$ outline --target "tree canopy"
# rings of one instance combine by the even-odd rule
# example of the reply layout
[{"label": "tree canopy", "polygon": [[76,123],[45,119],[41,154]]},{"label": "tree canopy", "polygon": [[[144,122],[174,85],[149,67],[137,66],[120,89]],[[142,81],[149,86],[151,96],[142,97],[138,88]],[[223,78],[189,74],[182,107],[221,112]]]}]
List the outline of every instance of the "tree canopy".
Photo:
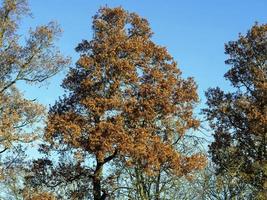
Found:
[{"label": "tree canopy", "polygon": [[27,39],[23,42],[21,37],[18,33],[20,19],[29,13],[28,5],[26,0],[6,0],[2,2],[0,9],[0,155],[0,175],[1,181],[6,182],[11,175],[10,171],[14,171],[14,167],[21,167],[22,163],[21,157],[23,154],[23,147],[19,144],[28,143],[34,141],[40,134],[37,123],[42,119],[44,112],[44,107],[34,100],[26,99],[16,86],[17,82],[23,81],[29,84],[38,84],[43,82],[54,75],[69,64],[69,58],[64,57],[55,46],[54,42],[61,32],[57,24],[52,22],[46,25],[40,26],[34,30],[30,30]]},{"label": "tree canopy", "polygon": [[[166,166],[171,174],[178,176],[188,175],[196,170],[202,169],[205,165],[205,158],[202,154],[184,155],[178,151],[175,145],[184,135],[187,130],[199,128],[199,121],[193,116],[193,109],[198,100],[195,81],[191,78],[185,79],[181,77],[181,72],[177,67],[176,63],[164,47],[155,44],[151,39],[152,33],[148,21],[134,13],[130,13],[121,8],[110,8],[104,7],[93,17],[93,37],[91,41],[84,40],[75,48],[81,55],[75,67],[70,70],[62,85],[69,93],[62,98],[50,109],[45,134],[46,141],[51,145],[47,149],[53,149],[64,152],[70,149],[80,156],[76,163],[81,168],[89,167],[91,172],[89,177],[93,187],[93,193],[94,199],[104,199],[106,195],[112,195],[108,185],[104,186],[103,168],[107,163],[116,162],[131,166],[138,166],[144,173],[153,175],[159,171],[162,166]],[[95,164],[90,166],[86,161],[88,157]]]},{"label": "tree canopy", "polygon": [[[2,0],[0,7],[0,199],[32,200],[89,199],[100,200],[115,199],[128,200],[207,199],[228,200],[249,199],[264,200],[267,195],[267,163],[266,159],[267,111],[267,25],[255,23],[245,35],[240,34],[237,40],[228,42],[225,46],[225,53],[228,57],[225,62],[229,69],[224,76],[230,83],[232,88],[229,92],[218,87],[208,89],[206,93],[206,107],[202,110],[208,124],[200,120],[202,114],[195,111],[199,101],[196,82],[193,77],[185,77],[166,47],[156,44],[148,20],[121,7],[101,7],[92,19],[92,39],[82,41],[74,48],[79,57],[76,63],[69,68],[62,83],[64,94],[47,109],[36,99],[29,99],[24,95],[20,84],[37,86],[44,85],[52,77],[70,65],[70,58],[63,56],[56,44],[62,31],[56,21],[30,29],[28,34],[21,33],[21,22],[24,17],[31,15],[27,0]],[[207,140],[206,132],[214,137],[212,141]]]},{"label": "tree canopy", "polygon": [[252,186],[252,191],[255,191],[255,195],[262,199],[266,198],[267,170],[266,152],[267,122],[267,67],[266,63],[267,57],[267,24],[260,25],[255,24],[248,32],[245,36],[240,35],[238,40],[229,42],[225,47],[225,52],[229,55],[229,59],[226,60],[226,64],[231,65],[229,71],[225,74],[225,78],[231,82],[236,91],[230,92],[223,92],[220,88],[211,89],[206,93],[208,108],[204,110],[214,132],[214,137],[215,141],[209,146],[213,161],[216,165],[217,174],[230,174],[234,181],[239,182],[244,182]]}]

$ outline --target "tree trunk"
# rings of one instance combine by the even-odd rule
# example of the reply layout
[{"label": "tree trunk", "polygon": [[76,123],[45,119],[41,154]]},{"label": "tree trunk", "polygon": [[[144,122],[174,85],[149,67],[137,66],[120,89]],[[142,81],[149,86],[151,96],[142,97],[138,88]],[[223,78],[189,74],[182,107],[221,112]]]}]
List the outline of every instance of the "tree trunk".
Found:
[{"label": "tree trunk", "polygon": [[156,187],[156,191],[154,192],[156,192],[155,196],[155,200],[160,200],[160,181],[161,175],[161,171],[160,169],[157,177]]},{"label": "tree trunk", "polygon": [[94,200],[102,200],[103,198],[101,194],[101,189],[102,191],[101,184],[101,175],[103,167],[104,162],[100,162],[97,158],[97,164],[92,178],[93,186],[93,192]]},{"label": "tree trunk", "polygon": [[135,173],[137,184],[136,182],[137,190],[137,191],[139,195],[142,200],[149,200],[149,196],[148,196],[144,181],[143,177],[142,176],[142,172],[139,172],[141,171],[137,168],[135,168]]},{"label": "tree trunk", "polygon": [[100,177],[96,175],[93,177],[93,192],[94,200],[101,200],[101,186]]},{"label": "tree trunk", "polygon": [[113,154],[107,157],[102,161],[100,161],[97,157],[96,161],[97,163],[93,176],[92,175],[93,188],[93,192],[94,200],[104,200],[108,197],[108,193],[105,191],[104,190],[102,195],[101,192],[102,194],[101,180],[101,176],[104,164],[109,162],[110,161],[114,158],[115,158],[118,152],[116,149]]}]

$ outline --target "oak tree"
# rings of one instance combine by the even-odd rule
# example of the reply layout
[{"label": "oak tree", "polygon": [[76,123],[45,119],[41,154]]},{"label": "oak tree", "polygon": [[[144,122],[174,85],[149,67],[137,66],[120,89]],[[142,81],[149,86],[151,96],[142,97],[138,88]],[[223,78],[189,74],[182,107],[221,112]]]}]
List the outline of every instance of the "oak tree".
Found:
[{"label": "oak tree", "polygon": [[236,90],[232,92],[225,92],[218,88],[211,89],[206,93],[208,108],[204,110],[214,132],[214,141],[210,146],[210,151],[213,161],[216,165],[217,174],[224,175],[228,174],[236,184],[241,183],[245,183],[252,188],[251,190],[255,192],[255,198],[264,199],[267,193],[267,155],[266,148],[267,126],[267,24],[260,25],[256,24],[244,35],[239,35],[238,41],[232,41],[225,45],[225,51],[229,56],[225,63],[232,66],[225,75],[225,78],[230,81],[232,85]]},{"label": "oak tree", "polygon": [[[205,164],[205,158],[201,154],[185,155],[179,152],[175,145],[188,129],[196,129],[199,125],[199,121],[193,116],[193,109],[198,100],[196,84],[192,78],[183,79],[176,63],[168,52],[166,48],[157,45],[151,40],[152,34],[148,21],[134,13],[130,13],[121,8],[110,8],[104,7],[93,17],[93,37],[91,41],[84,40],[76,47],[76,51],[80,53],[80,57],[75,67],[70,70],[62,85],[67,92],[50,110],[44,139],[49,143],[48,147],[43,146],[44,151],[55,150],[63,155],[68,151],[74,153],[73,163],[54,165],[55,170],[52,174],[58,174],[61,178],[54,179],[52,183],[62,184],[86,177],[91,182],[93,198],[97,200],[104,199],[112,195],[112,184],[116,176],[115,170],[111,169],[111,164],[115,162],[127,166],[137,167],[140,172],[147,175],[157,174],[163,165],[171,174],[177,176],[188,175],[195,170],[201,169]],[[62,167],[66,171],[66,166],[71,166],[79,171],[68,173],[56,172]],[[34,171],[43,171],[47,167],[45,163],[41,165],[35,165]],[[32,177],[31,183],[38,182],[37,177]],[[51,184],[52,180],[46,179],[47,184]],[[110,167],[109,170],[105,170],[106,165]]]}]

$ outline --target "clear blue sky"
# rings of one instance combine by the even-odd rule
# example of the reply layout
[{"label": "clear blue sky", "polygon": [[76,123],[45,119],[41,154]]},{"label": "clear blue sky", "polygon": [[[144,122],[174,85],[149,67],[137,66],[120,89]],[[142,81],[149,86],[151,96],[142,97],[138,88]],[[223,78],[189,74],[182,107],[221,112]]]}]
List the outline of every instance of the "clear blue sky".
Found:
[{"label": "clear blue sky", "polygon": [[[30,0],[30,6],[34,17],[24,19],[21,24],[21,32],[24,34],[27,28],[46,23],[52,20],[56,20],[61,26],[64,32],[58,43],[59,47],[64,54],[72,57],[74,64],[78,57],[74,50],[77,44],[83,39],[91,40],[92,34],[92,28],[91,30],[92,17],[100,7],[106,5],[111,7],[122,6],[127,10],[135,12],[143,17],[148,19],[154,33],[153,39],[156,43],[167,47],[170,53],[178,63],[185,77],[190,76],[194,77],[199,86],[199,93],[202,103],[205,102],[204,91],[209,87],[219,86],[226,89],[229,89],[229,84],[224,80],[223,75],[229,67],[224,64],[226,57],[224,54],[224,43],[231,40],[236,40],[239,32],[244,33],[257,21],[261,23],[267,22],[267,0],[201,0],[182,0],[172,0],[156,1],[149,0],[143,1],[129,0],[122,1],[114,0],[110,1],[92,0]],[[21,85],[20,86],[29,98],[36,98],[42,103],[46,105],[51,104],[64,92],[60,87],[61,81],[64,75],[60,74],[51,80],[51,84],[47,87],[37,88]]]}]

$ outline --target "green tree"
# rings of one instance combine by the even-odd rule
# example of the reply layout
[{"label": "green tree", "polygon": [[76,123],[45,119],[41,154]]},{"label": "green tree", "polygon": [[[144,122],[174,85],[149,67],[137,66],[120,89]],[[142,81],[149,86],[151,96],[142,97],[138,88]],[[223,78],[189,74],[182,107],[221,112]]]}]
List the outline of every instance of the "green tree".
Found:
[{"label": "green tree", "polygon": [[230,70],[225,74],[225,78],[230,81],[232,85],[236,90],[232,92],[224,92],[218,88],[208,90],[206,94],[208,108],[203,111],[210,122],[211,127],[214,131],[214,141],[210,146],[210,152],[212,156],[212,160],[216,166],[216,172],[218,175],[232,177],[236,182],[236,184],[245,183],[253,188],[255,198],[264,199],[267,195],[267,154],[266,150],[267,128],[267,24],[260,25],[255,24],[248,32],[245,36],[239,35],[239,40],[229,42],[225,47],[225,51],[229,56],[225,63],[231,65]]}]

